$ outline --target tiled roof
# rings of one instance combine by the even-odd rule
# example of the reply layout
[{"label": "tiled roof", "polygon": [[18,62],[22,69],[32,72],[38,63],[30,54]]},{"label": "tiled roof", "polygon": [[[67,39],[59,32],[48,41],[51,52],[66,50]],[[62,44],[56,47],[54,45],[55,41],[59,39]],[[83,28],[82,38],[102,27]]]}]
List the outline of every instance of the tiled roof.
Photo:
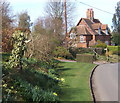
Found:
[{"label": "tiled roof", "polygon": [[101,27],[101,23],[94,23],[93,25],[92,23],[92,27],[95,31],[96,30]]},{"label": "tiled roof", "polygon": [[91,19],[84,18],[83,19],[87,24],[87,25],[89,28],[89,32],[94,35],[96,35],[97,34],[95,30],[92,28],[92,24],[93,24],[95,23],[90,20]]},{"label": "tiled roof", "polygon": [[93,22],[96,23],[102,23],[98,20],[100,19],[93,19]]},{"label": "tiled roof", "polygon": [[[109,27],[108,26],[107,24],[103,24],[98,20],[100,19],[94,19],[92,22],[90,19],[86,18],[81,18],[76,27],[77,27],[77,32],[80,36],[81,34],[88,35],[100,35],[98,33],[98,29],[101,28],[101,30],[105,30]],[[86,24],[85,25],[82,23],[80,22],[83,20],[84,20]],[[104,33],[101,31],[103,35],[106,34]],[[70,30],[70,32],[71,32],[71,31]]]},{"label": "tiled roof", "polygon": [[87,29],[85,26],[86,25],[80,25],[78,26],[77,27],[77,34],[80,35],[91,35],[91,34]]}]

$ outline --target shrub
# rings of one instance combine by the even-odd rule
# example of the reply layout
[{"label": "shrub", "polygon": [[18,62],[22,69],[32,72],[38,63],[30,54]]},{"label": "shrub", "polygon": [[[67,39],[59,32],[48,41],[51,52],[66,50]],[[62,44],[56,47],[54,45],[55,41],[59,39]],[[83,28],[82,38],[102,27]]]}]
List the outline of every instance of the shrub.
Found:
[{"label": "shrub", "polygon": [[95,47],[100,48],[106,48],[107,47],[106,43],[104,43],[99,40],[98,40],[96,45],[95,46]]},{"label": "shrub", "polygon": [[69,49],[70,54],[71,53],[74,58],[76,58],[76,54],[93,54],[93,49],[91,48],[76,48],[72,47],[70,48]]},{"label": "shrub", "polygon": [[9,53],[1,53],[0,55],[2,55],[2,61],[7,61],[5,62],[9,61],[9,58],[11,54]]},{"label": "shrub", "polygon": [[26,45],[25,44],[25,40],[28,39],[24,36],[27,35],[25,33],[20,31],[20,30],[16,31],[15,31],[12,36],[14,43],[13,47],[12,54],[10,57],[9,62],[10,67],[13,68],[18,68],[22,69],[22,57],[23,57]]},{"label": "shrub", "polygon": [[57,46],[53,52],[53,55],[56,57],[62,57],[68,59],[72,59],[73,58],[71,54],[69,52],[65,47],[59,46],[58,48]]},{"label": "shrub", "polygon": [[76,56],[77,62],[84,62],[89,63],[93,63],[93,62],[95,59],[94,55],[82,54],[77,54]]},{"label": "shrub", "polygon": [[99,54],[100,55],[104,55],[106,51],[105,52],[104,48],[95,48],[95,52]]}]

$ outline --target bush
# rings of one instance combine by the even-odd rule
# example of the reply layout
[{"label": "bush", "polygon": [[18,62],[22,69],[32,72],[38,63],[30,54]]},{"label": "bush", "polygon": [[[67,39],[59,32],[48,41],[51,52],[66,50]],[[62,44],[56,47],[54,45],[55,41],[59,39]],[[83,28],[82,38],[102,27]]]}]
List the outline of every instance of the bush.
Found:
[{"label": "bush", "polygon": [[77,62],[84,62],[89,63],[93,63],[93,62],[95,59],[94,55],[81,54],[77,54],[76,56]]},{"label": "bush", "polygon": [[104,43],[99,40],[98,40],[96,45],[95,46],[95,47],[100,48],[106,48],[107,47],[106,43]]},{"label": "bush", "polygon": [[104,48],[95,48],[95,52],[99,54],[100,55],[104,55],[106,51],[105,52]]},{"label": "bush", "polygon": [[2,55],[2,61],[8,61],[11,54],[9,53],[1,53],[0,55]]},{"label": "bush", "polygon": [[73,59],[73,58],[71,54],[69,52],[65,47],[59,46],[58,48],[57,46],[53,52],[53,55],[58,58],[58,57],[62,57],[68,59]]},{"label": "bush", "polygon": [[71,53],[74,58],[76,58],[76,54],[94,54],[93,51],[93,49],[91,48],[76,48],[73,47],[69,48],[69,50],[70,54]]}]

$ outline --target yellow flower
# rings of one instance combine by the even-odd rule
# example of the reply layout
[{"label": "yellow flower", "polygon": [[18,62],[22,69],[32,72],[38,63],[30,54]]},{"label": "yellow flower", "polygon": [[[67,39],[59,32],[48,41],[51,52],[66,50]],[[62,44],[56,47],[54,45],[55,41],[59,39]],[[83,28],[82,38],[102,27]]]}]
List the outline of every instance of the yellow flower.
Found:
[{"label": "yellow flower", "polygon": [[12,89],[15,87],[11,86],[11,90]]},{"label": "yellow flower", "polygon": [[66,80],[63,78],[59,79],[63,82]]},{"label": "yellow flower", "polygon": [[4,84],[3,87],[7,87],[7,84]]},{"label": "yellow flower", "polygon": [[59,78],[55,77],[56,80],[59,80]]},{"label": "yellow flower", "polygon": [[11,90],[9,89],[4,90],[7,92],[11,92]]},{"label": "yellow flower", "polygon": [[53,95],[58,96],[57,93],[54,92]]},{"label": "yellow flower", "polygon": [[14,91],[14,93],[17,93],[17,91]]}]

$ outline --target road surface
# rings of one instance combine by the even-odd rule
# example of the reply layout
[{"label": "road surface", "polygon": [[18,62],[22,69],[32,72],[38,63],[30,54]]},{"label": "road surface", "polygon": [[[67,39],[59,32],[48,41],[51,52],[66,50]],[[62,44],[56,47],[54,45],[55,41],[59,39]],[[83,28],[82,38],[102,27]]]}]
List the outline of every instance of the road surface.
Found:
[{"label": "road surface", "polygon": [[[120,63],[113,63],[111,64],[102,64],[97,67],[94,73],[93,78],[93,90],[95,95],[96,101],[118,101],[118,71],[120,74],[120,70],[118,70],[118,64],[120,65]],[[120,78],[119,79],[120,81]]]}]

